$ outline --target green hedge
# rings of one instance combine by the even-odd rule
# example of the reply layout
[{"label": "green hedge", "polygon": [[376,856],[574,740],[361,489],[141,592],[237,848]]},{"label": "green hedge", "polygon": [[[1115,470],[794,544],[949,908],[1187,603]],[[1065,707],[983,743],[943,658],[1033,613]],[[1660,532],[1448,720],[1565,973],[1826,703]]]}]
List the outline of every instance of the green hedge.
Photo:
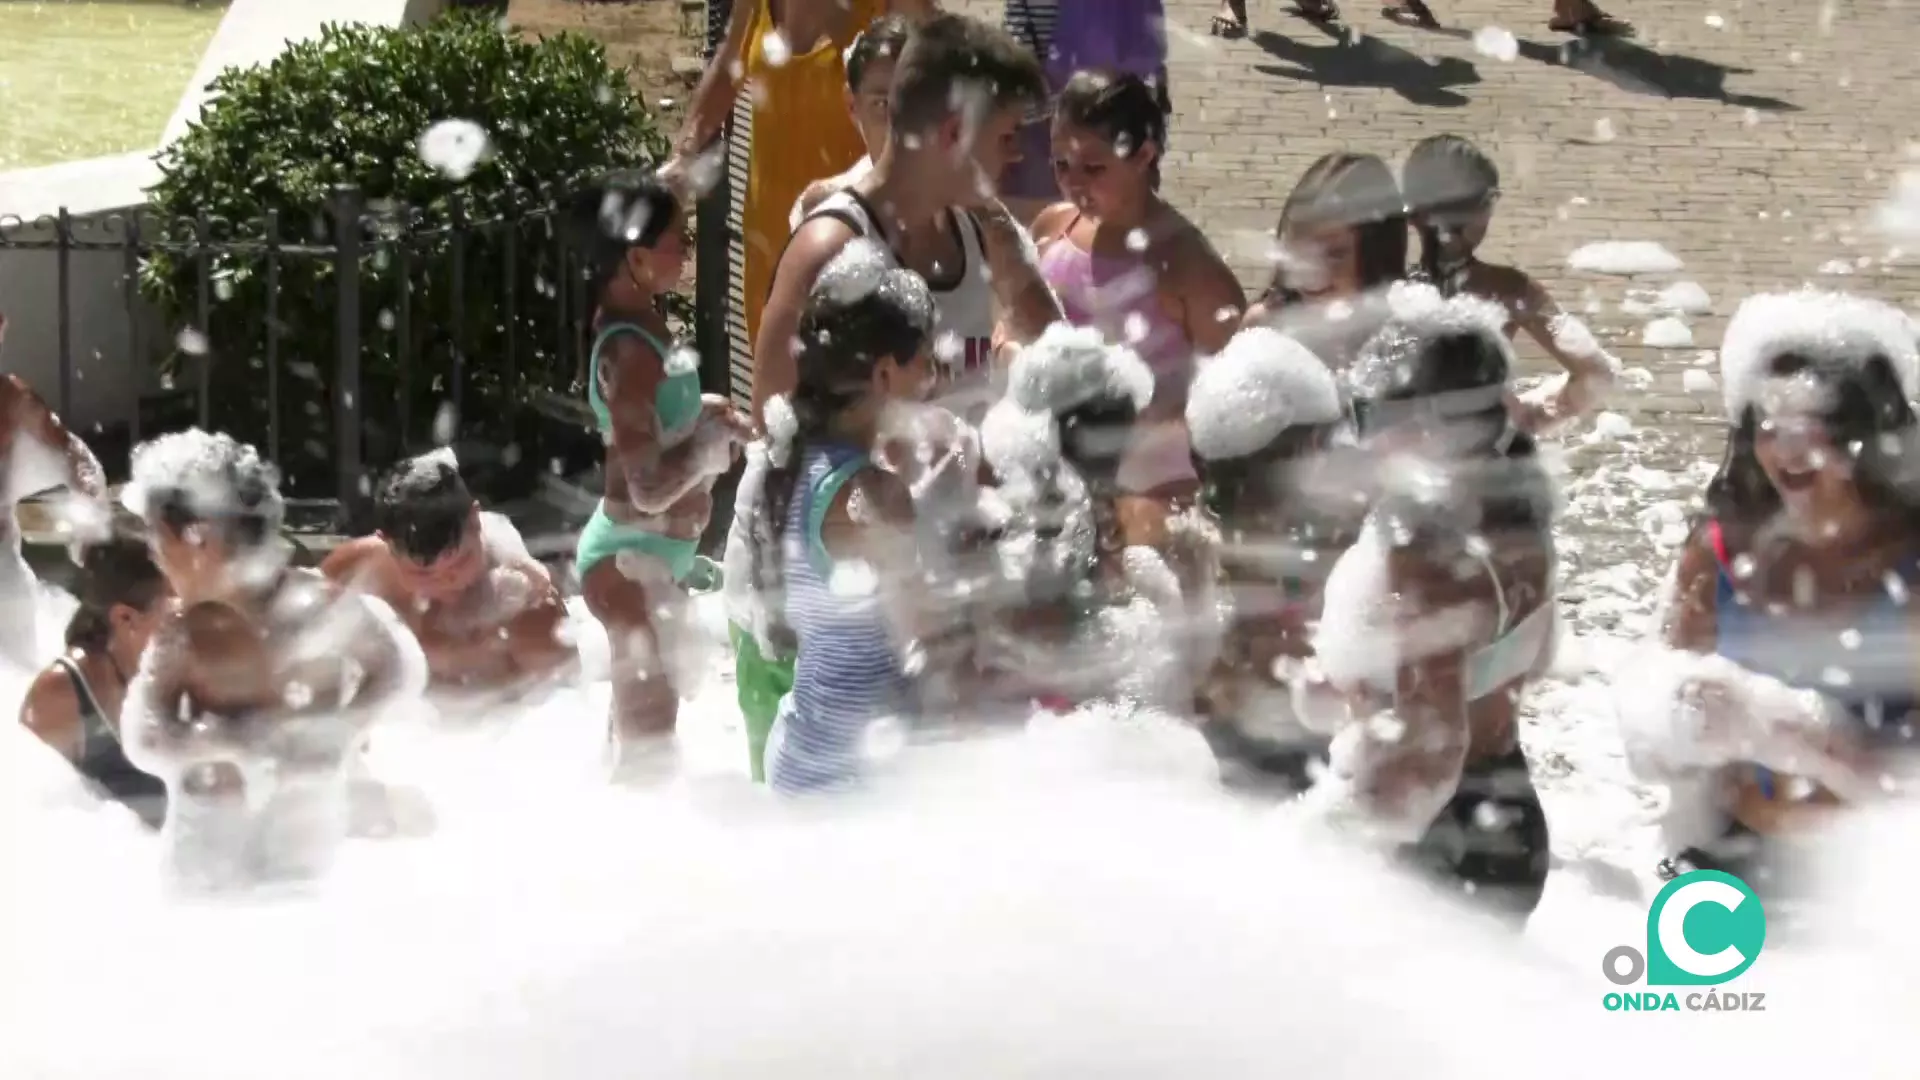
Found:
[{"label": "green hedge", "polygon": [[[162,179],[150,194],[152,219],[173,241],[191,238],[196,214],[211,218],[214,241],[259,241],[267,213],[277,212],[282,243],[327,245],[334,237],[328,202],[343,184],[362,192],[380,235],[406,247],[374,245],[361,262],[361,366],[367,463],[377,465],[430,443],[436,412],[448,398],[456,340],[467,358],[460,440],[507,440],[510,408],[539,390],[577,391],[578,364],[561,346],[564,319],[579,314],[585,299],[556,293],[561,267],[547,210],[582,180],[607,169],[650,165],[665,156],[666,143],[640,99],[595,42],[572,34],[522,41],[484,13],[456,12],[422,26],[397,29],[334,25],[263,67],[227,70],[214,82],[214,98],[190,132],[158,156]],[[211,423],[265,446],[268,427],[265,363],[269,333],[279,348],[281,463],[300,495],[323,495],[331,491],[331,380],[336,367],[336,290],[331,259],[321,254],[282,257],[274,320],[268,318],[267,260],[258,251],[217,253],[212,259],[214,301],[204,331],[211,371]],[[143,287],[175,328],[198,326],[199,269],[191,252],[170,250],[153,254],[143,266]],[[456,180],[421,158],[417,144],[425,131],[444,120],[469,120],[487,132],[490,149],[469,175]],[[400,356],[410,353],[409,446],[399,443]],[[455,304],[449,229],[464,220],[462,305]],[[175,386],[197,386],[193,358],[176,354],[165,361]],[[411,285],[407,343],[399,341],[402,266]],[[510,312],[506,245],[515,236]],[[508,333],[516,342],[516,372],[506,367]]]}]

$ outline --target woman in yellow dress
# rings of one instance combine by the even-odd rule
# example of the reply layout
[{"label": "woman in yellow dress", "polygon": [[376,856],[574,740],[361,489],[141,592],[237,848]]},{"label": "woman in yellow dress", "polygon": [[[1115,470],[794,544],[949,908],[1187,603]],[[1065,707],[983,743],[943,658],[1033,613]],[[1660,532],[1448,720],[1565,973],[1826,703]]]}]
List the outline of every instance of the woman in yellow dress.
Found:
[{"label": "woman in yellow dress", "polygon": [[704,192],[724,162],[695,162],[723,129],[743,84],[754,101],[753,137],[743,222],[746,241],[744,293],[749,340],[755,337],[775,265],[789,235],[789,212],[810,183],[845,171],[865,153],[860,137],[846,110],[843,52],[869,23],[890,11],[921,18],[935,10],[933,0],[737,0],[731,10],[726,34],[698,86],[666,171]]}]

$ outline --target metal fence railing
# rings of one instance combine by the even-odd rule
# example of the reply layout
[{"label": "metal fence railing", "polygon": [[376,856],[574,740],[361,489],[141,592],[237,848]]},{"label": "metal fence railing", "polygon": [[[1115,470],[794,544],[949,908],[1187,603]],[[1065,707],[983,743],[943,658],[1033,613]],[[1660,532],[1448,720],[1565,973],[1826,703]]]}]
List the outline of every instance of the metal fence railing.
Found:
[{"label": "metal fence railing", "polygon": [[[290,493],[345,528],[360,525],[371,471],[438,444],[472,445],[501,468],[560,469],[561,461],[542,452],[539,432],[589,423],[582,399],[590,345],[591,300],[555,215],[556,199],[516,212],[469,216],[457,201],[426,211],[370,202],[358,190],[343,187],[322,212],[296,222],[273,213],[259,221],[159,220],[143,209],[85,218],[65,211],[31,221],[0,215],[0,260],[39,260],[31,272],[51,276],[58,331],[58,386],[42,388],[65,415],[75,403],[75,289],[103,287],[98,279],[76,282],[72,264],[81,253],[118,253],[117,307],[126,321],[127,371],[143,386],[157,364],[163,373],[131,419],[130,443],[191,424],[224,430],[253,443],[301,487]],[[724,368],[709,375],[724,393]]]}]

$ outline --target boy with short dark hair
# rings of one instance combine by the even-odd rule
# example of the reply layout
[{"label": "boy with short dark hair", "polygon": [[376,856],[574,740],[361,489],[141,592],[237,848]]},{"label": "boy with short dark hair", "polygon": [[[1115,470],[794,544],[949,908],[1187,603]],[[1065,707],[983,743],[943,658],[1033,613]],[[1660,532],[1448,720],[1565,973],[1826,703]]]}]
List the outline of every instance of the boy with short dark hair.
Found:
[{"label": "boy with short dark hair", "polygon": [[418,638],[435,684],[502,689],[546,678],[572,668],[576,653],[562,633],[566,608],[546,569],[530,556],[513,525],[501,515],[482,511],[462,480],[452,452],[441,450],[400,463],[375,489],[375,533],[346,543],[329,555],[320,570],[333,581],[386,600]]}]

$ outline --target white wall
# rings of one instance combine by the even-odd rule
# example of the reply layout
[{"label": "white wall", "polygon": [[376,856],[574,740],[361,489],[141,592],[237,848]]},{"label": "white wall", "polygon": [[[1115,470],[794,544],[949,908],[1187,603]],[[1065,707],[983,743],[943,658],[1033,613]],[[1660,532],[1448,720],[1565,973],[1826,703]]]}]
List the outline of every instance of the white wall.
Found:
[{"label": "white wall", "polygon": [[[67,420],[81,431],[131,420],[141,393],[154,388],[153,362],[172,348],[176,328],[153,325],[142,336],[143,356],[132,356],[121,256],[117,253],[74,252],[69,261],[70,352],[75,368],[74,397]],[[267,63],[289,44],[317,37],[323,23],[359,22],[391,26],[420,22],[444,9],[446,0],[232,0],[162,137],[161,147],[179,137],[207,102],[207,84],[228,66]],[[151,159],[156,150],[0,173],[0,220],[50,218],[63,206],[93,234],[116,226],[115,215],[145,203],[144,191],[159,178]],[[0,349],[0,371],[18,373],[53,402],[58,392],[60,364],[57,261],[53,252],[0,248],[0,309],[7,317],[6,342]],[[49,227],[17,233],[22,240],[51,236]]]}]

